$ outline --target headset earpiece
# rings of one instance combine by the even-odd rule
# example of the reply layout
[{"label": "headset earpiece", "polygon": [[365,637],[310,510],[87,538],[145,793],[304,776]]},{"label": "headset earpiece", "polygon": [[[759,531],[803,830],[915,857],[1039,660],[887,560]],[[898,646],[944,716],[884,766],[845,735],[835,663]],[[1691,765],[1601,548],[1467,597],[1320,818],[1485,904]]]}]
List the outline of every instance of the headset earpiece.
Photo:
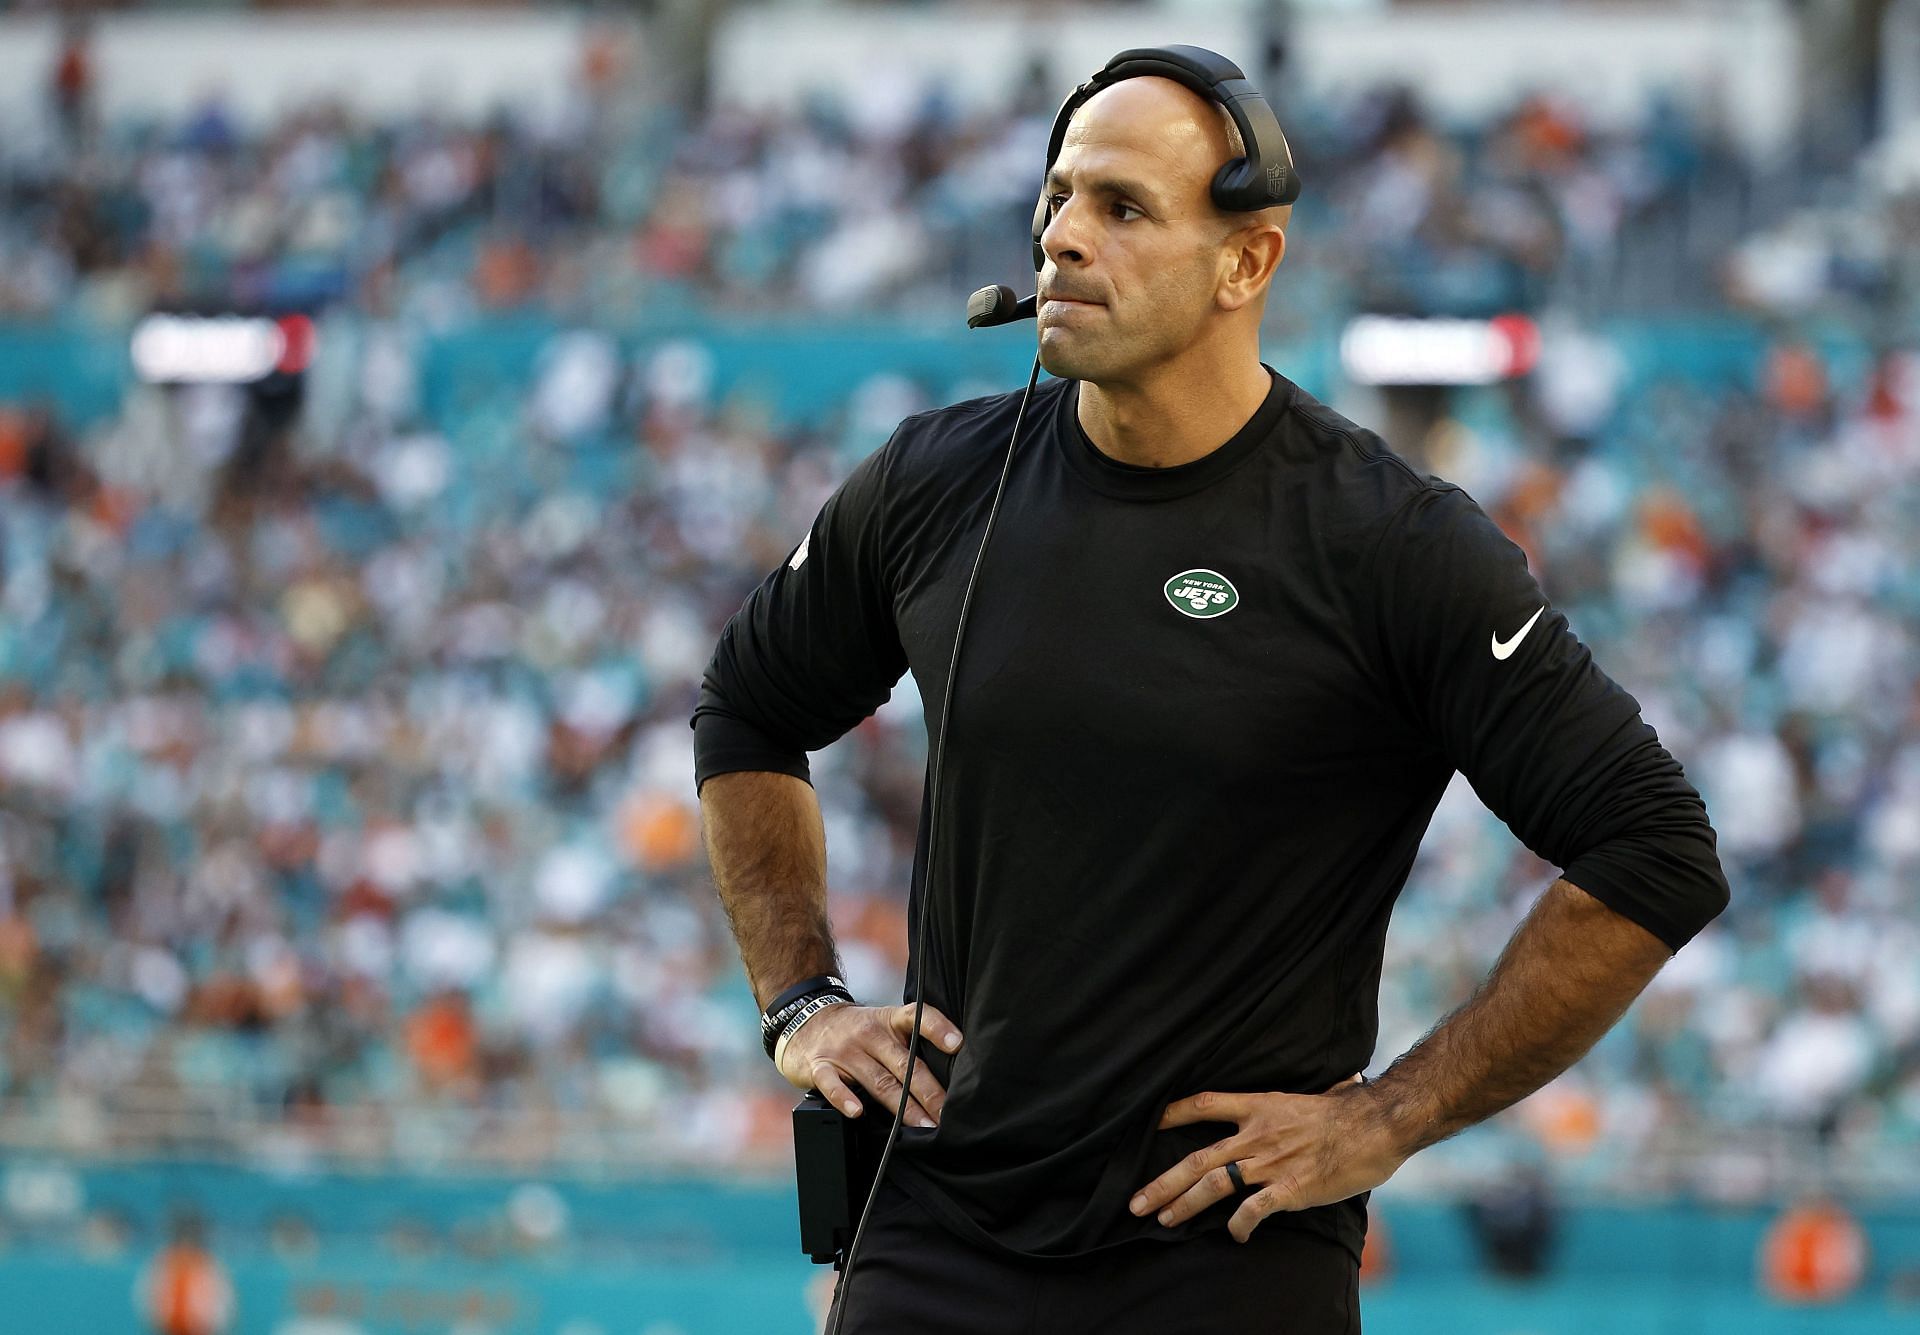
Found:
[{"label": "headset earpiece", "polygon": [[1218,80],[1213,94],[1232,116],[1247,148],[1246,156],[1226,163],[1211,183],[1212,199],[1224,209],[1256,210],[1274,205],[1291,204],[1300,194],[1300,180],[1294,168],[1289,147],[1268,102],[1234,68],[1234,77]]},{"label": "headset earpiece", "polygon": [[1031,230],[1033,263],[1036,275],[1044,268],[1046,256],[1042,240],[1044,232],[1051,219],[1052,210],[1043,190],[1033,213]]}]

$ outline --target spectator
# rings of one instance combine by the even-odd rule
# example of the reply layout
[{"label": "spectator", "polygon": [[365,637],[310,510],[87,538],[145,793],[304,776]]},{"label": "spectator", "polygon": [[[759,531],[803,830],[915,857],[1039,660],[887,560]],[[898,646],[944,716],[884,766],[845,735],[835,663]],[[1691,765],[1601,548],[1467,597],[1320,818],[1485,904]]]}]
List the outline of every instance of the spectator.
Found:
[{"label": "spectator", "polygon": [[1536,1279],[1545,1273],[1551,1261],[1557,1233],[1558,1213],[1545,1173],[1536,1165],[1526,1164],[1511,1170],[1505,1180],[1478,1194],[1466,1207],[1468,1221],[1486,1266],[1496,1275],[1511,1279]]},{"label": "spectator", "polygon": [[1779,1302],[1798,1305],[1838,1303],[1859,1290],[1868,1260],[1865,1235],[1858,1224],[1836,1200],[1817,1195],[1790,1208],[1773,1222],[1763,1240],[1759,1259],[1763,1291]]},{"label": "spectator", "polygon": [[226,1269],[206,1247],[204,1223],[196,1212],[178,1212],[170,1224],[170,1244],[143,1270],[136,1292],[137,1308],[152,1335],[218,1335],[228,1329],[234,1315],[234,1294]]},{"label": "spectator", "polygon": [[50,99],[69,153],[82,151],[89,137],[94,109],[94,66],[90,46],[90,16],[83,11],[63,15],[61,44],[49,82]]}]

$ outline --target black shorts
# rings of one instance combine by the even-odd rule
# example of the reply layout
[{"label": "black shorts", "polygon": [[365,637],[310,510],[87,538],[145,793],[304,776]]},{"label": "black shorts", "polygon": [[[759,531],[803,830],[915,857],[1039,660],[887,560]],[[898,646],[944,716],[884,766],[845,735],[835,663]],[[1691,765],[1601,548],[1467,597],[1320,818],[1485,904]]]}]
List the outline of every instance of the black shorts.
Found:
[{"label": "black shorts", "polygon": [[1359,1335],[1358,1266],[1344,1245],[1315,1233],[1265,1222],[1245,1245],[1236,1243],[1224,1229],[1178,1242],[1139,1240],[1081,1257],[1040,1260],[1002,1256],[958,1238],[891,1180],[883,1183],[856,1260],[839,1335],[1193,1335]]}]

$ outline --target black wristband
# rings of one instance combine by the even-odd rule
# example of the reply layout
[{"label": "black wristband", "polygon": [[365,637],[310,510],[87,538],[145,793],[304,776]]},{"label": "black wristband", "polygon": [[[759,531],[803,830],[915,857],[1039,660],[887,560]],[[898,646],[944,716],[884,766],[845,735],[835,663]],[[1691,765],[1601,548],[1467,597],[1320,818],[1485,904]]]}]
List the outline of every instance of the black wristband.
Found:
[{"label": "black wristband", "polygon": [[763,1046],[771,1059],[779,1033],[789,1019],[809,1000],[821,994],[838,994],[850,1001],[854,998],[842,979],[832,975],[819,975],[801,981],[786,989],[774,998],[761,1015]]},{"label": "black wristband", "polygon": [[835,990],[846,991],[847,987],[843,979],[833,975],[819,975],[802,980],[786,989],[775,997],[766,1007],[762,1014],[769,1016],[776,1013],[791,1002],[818,992]]}]

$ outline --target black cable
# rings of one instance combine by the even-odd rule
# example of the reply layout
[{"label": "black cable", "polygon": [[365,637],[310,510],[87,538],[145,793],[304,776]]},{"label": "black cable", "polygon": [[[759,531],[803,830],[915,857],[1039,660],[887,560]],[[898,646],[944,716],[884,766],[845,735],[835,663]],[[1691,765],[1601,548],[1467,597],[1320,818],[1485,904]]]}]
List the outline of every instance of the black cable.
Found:
[{"label": "black cable", "polygon": [[911,1079],[915,1068],[925,1000],[925,931],[931,906],[938,805],[945,754],[946,735],[964,631],[977,578],[1040,369],[1040,359],[1037,350],[1028,382],[1020,402],[1001,475],[993,497],[960,608],[932,757],[932,779],[928,802],[928,849],[920,917],[911,958],[917,965],[915,1009],[908,1043],[909,1057],[902,1080],[902,1096],[875,1173],[874,1180],[842,1265],[826,1335],[838,1335],[858,1249],[904,1121],[905,1112],[911,1097]]}]

